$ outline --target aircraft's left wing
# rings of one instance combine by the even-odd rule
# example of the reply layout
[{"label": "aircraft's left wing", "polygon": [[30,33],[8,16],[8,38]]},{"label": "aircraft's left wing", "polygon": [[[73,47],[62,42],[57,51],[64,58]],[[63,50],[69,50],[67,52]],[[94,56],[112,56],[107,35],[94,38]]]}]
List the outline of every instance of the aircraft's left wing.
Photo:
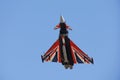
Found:
[{"label": "aircraft's left wing", "polygon": [[93,63],[93,58],[91,58],[86,54],[78,47],[70,40],[71,49],[72,55],[73,60],[75,64],[78,63],[85,63],[89,64],[92,63],[93,65],[94,61]]},{"label": "aircraft's left wing", "polygon": [[49,62],[47,61],[54,62],[61,62],[60,53],[59,40],[57,40],[50,48],[42,57],[41,55],[42,61],[42,62],[46,61]]}]

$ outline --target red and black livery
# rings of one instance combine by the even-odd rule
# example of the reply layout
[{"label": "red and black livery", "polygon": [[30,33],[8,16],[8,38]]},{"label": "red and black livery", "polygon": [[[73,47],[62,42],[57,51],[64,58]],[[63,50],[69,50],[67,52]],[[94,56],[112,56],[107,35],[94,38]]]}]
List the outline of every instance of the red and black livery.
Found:
[{"label": "red and black livery", "polygon": [[93,58],[91,58],[86,54],[78,47],[69,39],[68,35],[68,31],[67,29],[71,30],[71,28],[67,25],[66,24],[64,19],[63,16],[60,16],[60,23],[54,28],[56,29],[60,28],[60,31],[59,38],[50,48],[43,56],[41,55],[42,62],[46,61],[57,62],[62,63],[66,69],[68,68],[72,69],[74,64],[81,63],[85,63],[89,64],[92,63],[93,65],[94,61],[93,63]]}]

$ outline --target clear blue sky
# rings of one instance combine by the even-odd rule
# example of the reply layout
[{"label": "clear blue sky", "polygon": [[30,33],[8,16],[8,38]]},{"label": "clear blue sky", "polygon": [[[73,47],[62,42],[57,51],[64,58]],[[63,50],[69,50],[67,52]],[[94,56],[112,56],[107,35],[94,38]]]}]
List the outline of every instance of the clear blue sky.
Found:
[{"label": "clear blue sky", "polygon": [[[0,0],[0,80],[120,80],[120,60],[119,62],[120,56],[120,29],[120,0]],[[66,70],[61,64],[57,63],[42,63],[39,55],[43,55],[49,48],[58,38],[59,30],[53,30],[54,26],[59,23],[59,19],[60,15],[63,15],[67,23],[74,30],[69,31],[69,35],[70,39],[74,41],[81,49],[91,57],[93,57],[95,64],[93,65],[82,64],[74,65],[74,68],[71,70]]]}]

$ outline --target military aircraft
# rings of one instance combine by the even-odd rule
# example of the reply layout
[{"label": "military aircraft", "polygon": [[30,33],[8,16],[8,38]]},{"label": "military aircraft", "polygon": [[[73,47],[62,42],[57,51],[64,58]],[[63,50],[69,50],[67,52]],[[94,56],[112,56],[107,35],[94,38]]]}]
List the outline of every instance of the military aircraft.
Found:
[{"label": "military aircraft", "polygon": [[71,30],[72,30],[66,23],[64,18],[62,17],[64,16],[60,16],[60,23],[57,25],[56,26],[54,29],[56,29],[60,28],[59,38],[57,40],[50,48],[43,56],[41,55],[42,62],[46,61],[49,62],[47,61],[53,62],[57,62],[62,63],[63,66],[64,64],[65,69],[69,69],[68,68],[72,69],[74,64],[81,63],[86,63],[88,64],[92,63],[93,65],[94,61],[93,63],[93,58],[91,58],[86,54],[78,47],[72,42],[74,41],[71,41],[68,37],[68,29]]}]

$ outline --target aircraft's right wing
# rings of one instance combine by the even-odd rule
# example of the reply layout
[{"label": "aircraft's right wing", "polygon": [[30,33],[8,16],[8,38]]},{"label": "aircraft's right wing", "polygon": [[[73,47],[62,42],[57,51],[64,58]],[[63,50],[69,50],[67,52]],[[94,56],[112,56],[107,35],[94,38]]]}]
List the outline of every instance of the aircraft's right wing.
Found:
[{"label": "aircraft's right wing", "polygon": [[85,63],[89,64],[92,63],[93,65],[94,61],[93,63],[93,58],[91,58],[86,54],[78,47],[71,41],[70,42],[72,52],[72,56],[74,63]]}]

